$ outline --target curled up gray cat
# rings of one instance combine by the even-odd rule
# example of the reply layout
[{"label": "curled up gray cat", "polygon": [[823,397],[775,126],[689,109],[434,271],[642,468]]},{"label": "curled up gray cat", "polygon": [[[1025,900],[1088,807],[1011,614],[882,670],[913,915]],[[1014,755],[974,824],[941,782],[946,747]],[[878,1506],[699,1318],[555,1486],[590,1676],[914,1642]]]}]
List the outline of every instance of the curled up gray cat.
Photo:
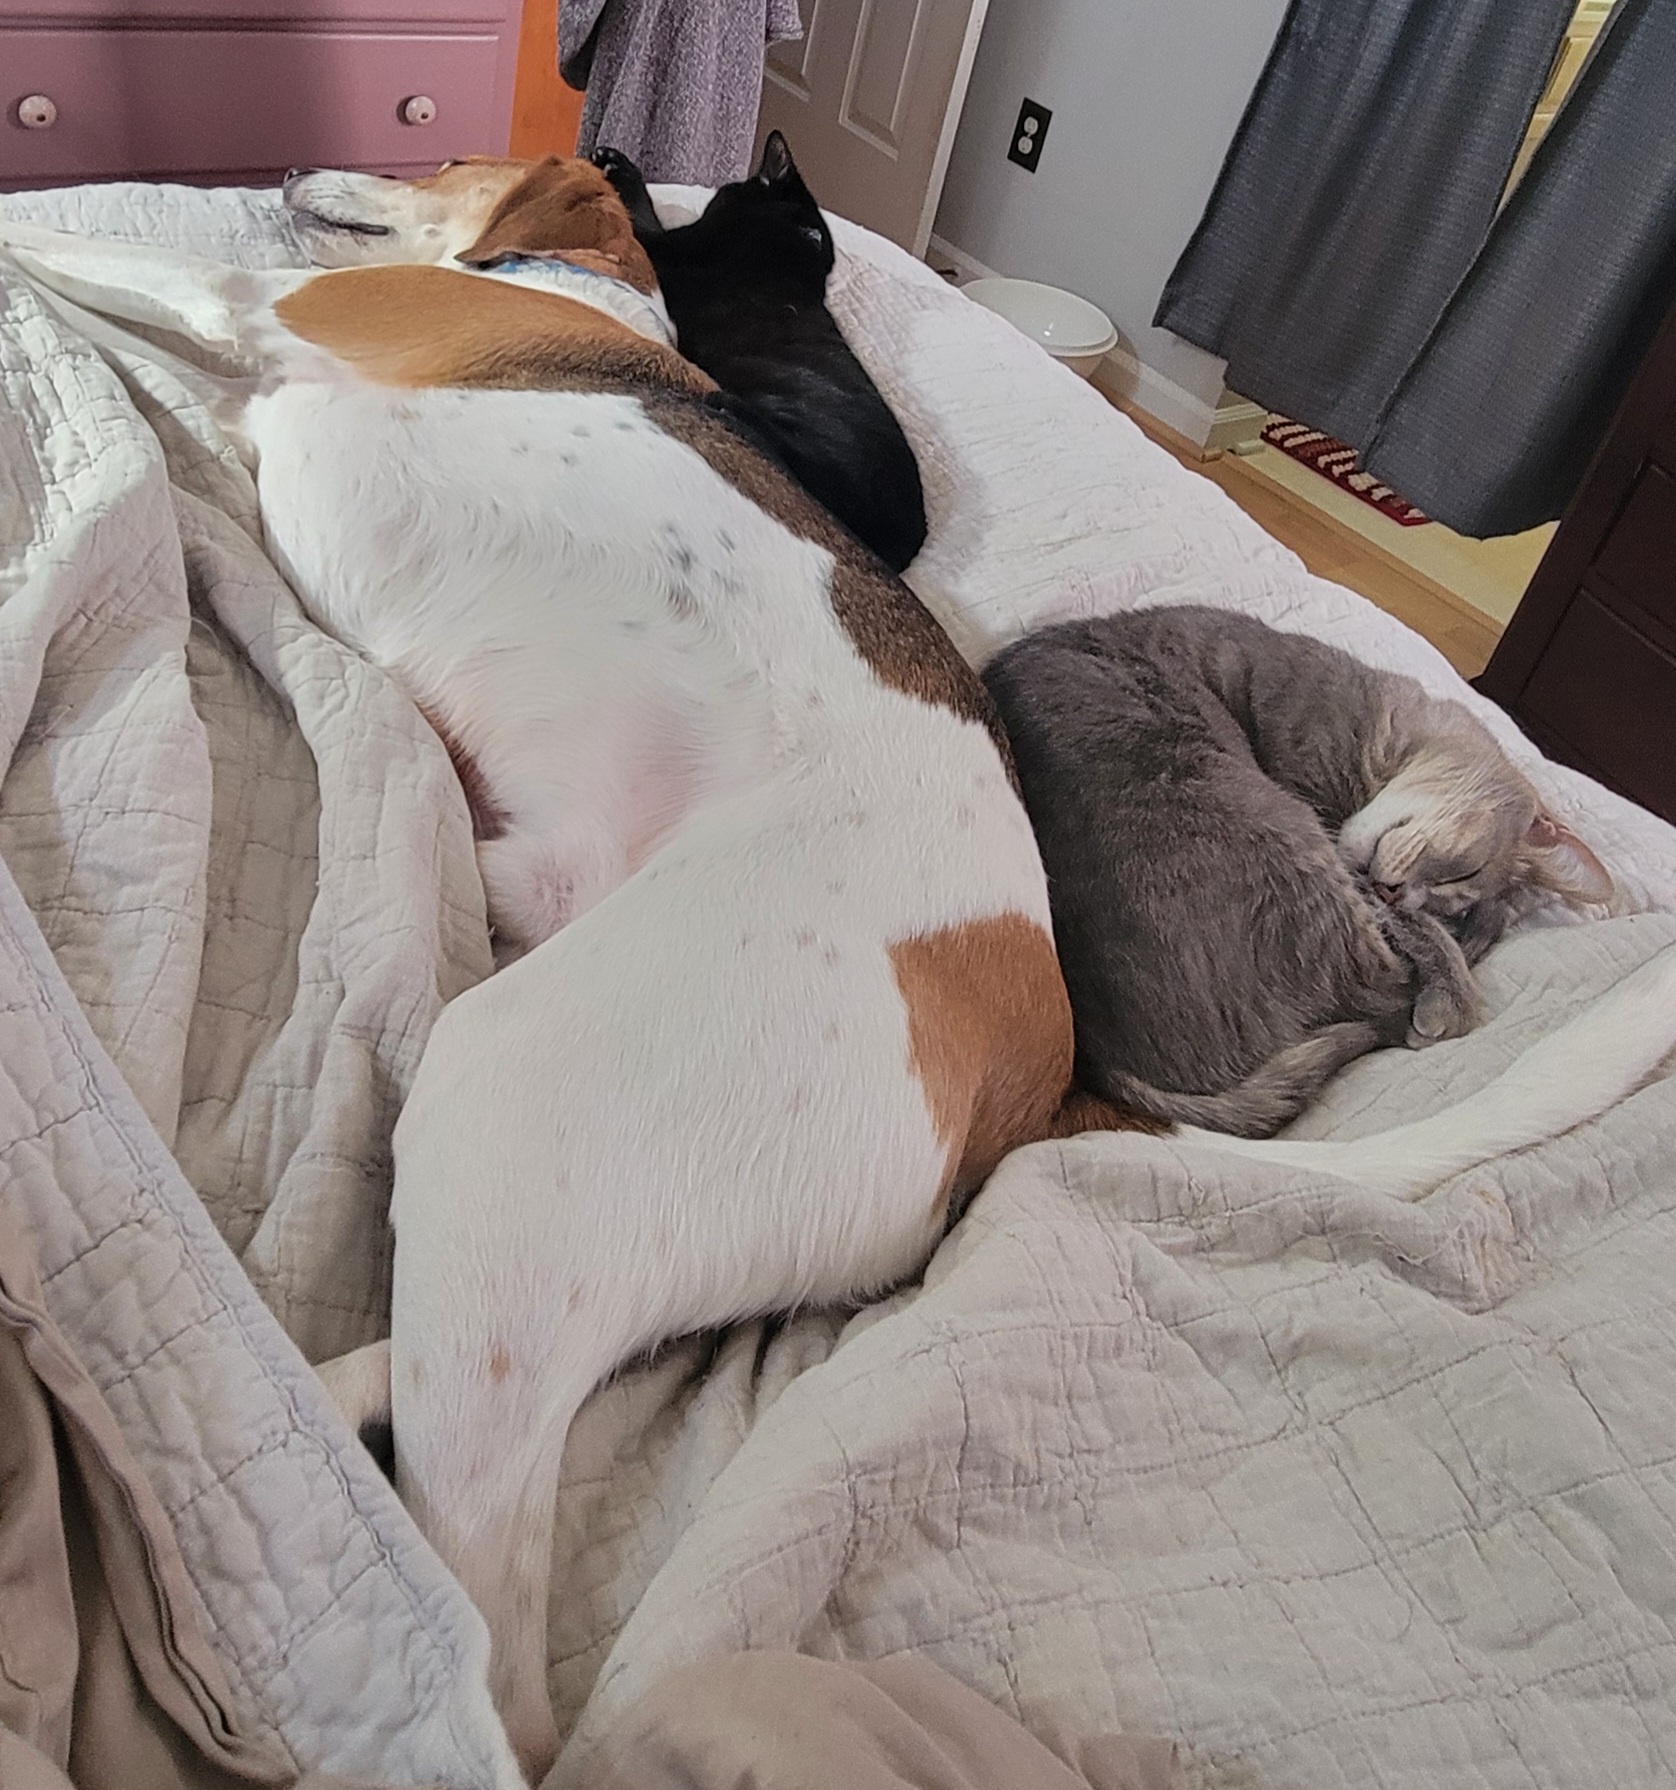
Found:
[{"label": "curled up gray cat", "polygon": [[1288,1123],[1341,1066],[1381,1044],[1423,1045],[1470,1030],[1480,1010],[1473,967],[1512,920],[1551,893],[1577,905],[1608,900],[1612,880],[1590,848],[1545,810],[1532,786],[1467,710],[1317,641],[1223,611],[1183,605],[1049,627],[1002,651],[984,673],[1007,728],[1048,876],[1056,940],[1076,1019],[1078,1085],[1147,1116],[1260,1138]]}]

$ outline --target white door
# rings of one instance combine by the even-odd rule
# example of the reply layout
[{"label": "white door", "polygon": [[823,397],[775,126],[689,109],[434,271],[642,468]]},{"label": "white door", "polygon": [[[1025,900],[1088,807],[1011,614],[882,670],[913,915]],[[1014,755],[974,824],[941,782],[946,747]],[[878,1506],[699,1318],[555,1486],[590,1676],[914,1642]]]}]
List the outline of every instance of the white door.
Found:
[{"label": "white door", "polygon": [[757,146],[773,128],[783,131],[806,182],[825,208],[861,223],[921,255],[929,238],[988,0],[799,0],[806,34],[801,41],[778,44],[769,51]]}]

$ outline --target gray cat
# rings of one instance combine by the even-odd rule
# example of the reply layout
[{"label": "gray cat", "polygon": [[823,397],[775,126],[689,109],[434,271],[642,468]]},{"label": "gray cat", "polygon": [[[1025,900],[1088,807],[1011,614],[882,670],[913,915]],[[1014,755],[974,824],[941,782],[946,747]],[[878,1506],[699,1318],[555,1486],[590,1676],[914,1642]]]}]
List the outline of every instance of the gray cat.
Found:
[{"label": "gray cat", "polygon": [[1467,710],[1323,644],[1225,611],[1184,605],[1050,627],[1002,651],[984,673],[1008,730],[1047,872],[1057,944],[1076,1016],[1079,1085],[1137,1113],[1247,1136],[1266,1136],[1291,1120],[1343,1064],[1381,1044],[1421,1045],[1468,1031],[1479,1015],[1472,965],[1546,891],[1578,904],[1609,899],[1612,879],[1590,849],[1543,809],[1536,792]]}]

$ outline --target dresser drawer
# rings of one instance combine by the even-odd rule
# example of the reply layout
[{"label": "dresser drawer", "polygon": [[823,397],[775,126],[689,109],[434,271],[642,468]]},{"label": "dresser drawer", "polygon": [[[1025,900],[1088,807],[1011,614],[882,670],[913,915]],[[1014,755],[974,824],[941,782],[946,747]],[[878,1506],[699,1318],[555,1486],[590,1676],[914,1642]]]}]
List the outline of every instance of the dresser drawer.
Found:
[{"label": "dresser drawer", "polygon": [[260,0],[256,5],[240,0],[0,0],[0,16],[29,17],[31,24],[88,21],[101,25],[144,26],[152,23],[201,24],[207,27],[282,22],[288,27],[352,28],[362,24],[389,24],[415,30],[475,23],[497,23],[516,15],[517,0]]},{"label": "dresser drawer", "polygon": [[1663,653],[1584,592],[1572,602],[1523,693],[1519,711],[1563,747],[1569,747],[1631,797],[1666,818],[1676,821],[1676,660]]},{"label": "dresser drawer", "polygon": [[[505,120],[495,92],[502,41],[492,34],[436,35],[309,31],[115,30],[0,30],[0,178],[13,185],[36,181],[187,174],[272,174],[293,166],[347,166],[388,170],[427,168],[468,153],[505,153]],[[48,128],[23,128],[19,100],[38,93],[51,101],[57,116]],[[399,108],[418,95],[435,103],[429,123],[403,123]]]},{"label": "dresser drawer", "polygon": [[1594,572],[1641,609],[1676,627],[1676,481],[1652,462],[1643,466],[1621,515],[1614,524],[1596,560]]},{"label": "dresser drawer", "polygon": [[1664,411],[1655,428],[1650,451],[1651,457],[1662,465],[1665,471],[1676,477],[1676,402],[1672,402]]}]

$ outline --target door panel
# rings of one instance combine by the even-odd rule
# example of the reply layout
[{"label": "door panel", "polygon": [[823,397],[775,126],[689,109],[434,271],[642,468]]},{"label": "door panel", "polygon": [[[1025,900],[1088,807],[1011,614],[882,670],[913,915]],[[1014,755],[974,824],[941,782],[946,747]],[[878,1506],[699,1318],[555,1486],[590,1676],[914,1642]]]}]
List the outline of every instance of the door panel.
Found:
[{"label": "door panel", "polygon": [[875,147],[897,160],[900,150],[898,132],[907,95],[919,25],[924,8],[923,0],[864,0],[863,14],[851,59],[843,118],[845,125]]},{"label": "door panel", "polygon": [[919,255],[929,236],[988,0],[804,0],[805,36],[801,43],[778,45],[769,53],[758,141],[775,127],[783,131],[812,190],[826,208],[881,232]]},{"label": "door panel", "polygon": [[774,44],[768,52],[766,82],[774,84],[796,99],[806,101],[809,97],[807,67],[819,28],[822,0],[804,0],[801,10],[804,21],[804,34],[802,39]]}]

